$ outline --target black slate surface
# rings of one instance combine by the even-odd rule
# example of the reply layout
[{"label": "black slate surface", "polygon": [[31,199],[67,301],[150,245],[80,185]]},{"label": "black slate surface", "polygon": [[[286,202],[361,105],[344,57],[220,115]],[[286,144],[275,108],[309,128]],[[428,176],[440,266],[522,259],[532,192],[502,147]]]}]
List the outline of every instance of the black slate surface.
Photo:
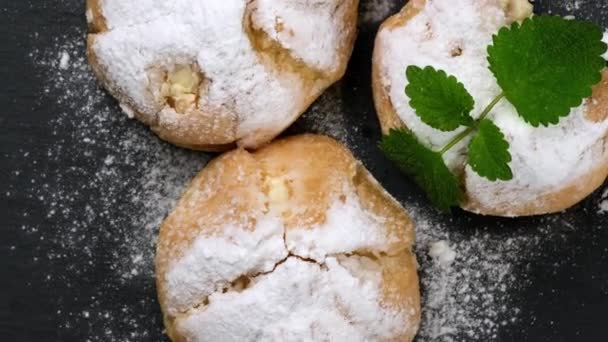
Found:
[{"label": "black slate surface", "polygon": [[[167,153],[202,162],[207,158],[158,142],[144,127],[123,117],[114,101],[108,97],[96,105],[114,112],[117,119],[104,121],[101,126],[107,129],[105,144],[86,146],[87,152],[80,155],[69,152],[80,142],[74,140],[74,132],[79,130],[78,123],[52,124],[76,109],[69,103],[57,103],[62,89],[44,90],[50,74],[31,54],[53,48],[59,36],[84,37],[86,26],[84,19],[84,1],[39,0],[35,1],[3,0],[0,4],[0,69],[1,73],[0,160],[0,338],[5,341],[164,341],[160,313],[156,302],[153,280],[150,276],[136,277],[128,281],[116,278],[114,259],[125,229],[140,229],[130,218],[132,204],[118,194],[140,183],[130,181],[143,176],[146,171],[133,163],[118,166],[124,181],[124,189],[107,190],[117,197],[111,205],[96,199],[107,194],[99,187],[88,187],[113,141],[119,142],[122,136],[130,134],[145,136]],[[524,262],[525,283],[515,288],[511,294],[521,311],[517,323],[497,330],[496,336],[484,338],[499,341],[605,341],[608,301],[608,215],[600,215],[597,209],[603,193],[603,189],[565,213],[548,217],[511,220],[480,217],[458,211],[451,217],[437,217],[465,237],[483,231],[505,239],[542,225],[547,226],[563,238],[550,240]],[[375,27],[362,27],[347,77],[336,87],[342,97],[341,110],[346,113],[347,126],[354,127],[348,138],[356,143],[355,153],[384,185],[399,199],[426,205],[421,193],[397,171],[376,149],[379,131],[372,102],[370,84],[370,63]],[[536,0],[537,13],[570,14],[589,19],[608,28],[608,8],[606,0],[572,1]],[[73,208],[73,212],[63,217],[49,215],[50,198],[37,198],[40,188],[47,194],[70,192],[72,200],[63,207]],[[62,235],[68,225],[91,232],[82,236],[90,241],[70,241],[71,245],[62,255],[50,257],[62,250]],[[288,132],[304,131],[314,123],[305,117]],[[137,155],[133,157],[141,162],[164,156]],[[92,211],[107,213],[90,218],[85,205],[93,205]],[[457,336],[456,340],[472,340],[464,336]],[[51,159],[49,151],[56,151]]]}]

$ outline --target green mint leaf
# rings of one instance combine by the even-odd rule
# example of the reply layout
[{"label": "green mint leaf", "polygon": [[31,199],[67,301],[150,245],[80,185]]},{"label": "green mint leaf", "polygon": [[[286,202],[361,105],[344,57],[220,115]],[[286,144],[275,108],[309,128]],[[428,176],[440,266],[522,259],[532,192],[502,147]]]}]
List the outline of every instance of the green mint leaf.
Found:
[{"label": "green mint leaf", "polygon": [[406,71],[406,75],[409,83],[404,91],[410,99],[410,105],[416,112],[423,122],[436,129],[443,131],[452,131],[456,129],[460,126],[469,126],[473,124],[473,119],[469,114],[472,110],[474,106],[474,101],[472,97],[461,83],[453,76],[448,76],[445,71],[435,69],[429,66],[422,69],[416,66],[409,66]]},{"label": "green mint leaf", "polygon": [[483,119],[479,124],[478,131],[469,144],[469,163],[475,172],[481,176],[495,182],[498,179],[506,181],[513,179],[513,174],[508,164],[511,160],[511,156],[508,150],[509,145],[500,129],[491,121],[487,119]]},{"label": "green mint leaf", "polygon": [[430,201],[441,210],[447,212],[453,206],[457,206],[463,197],[463,195],[457,180],[447,167],[444,162],[440,154],[429,149],[422,145],[413,134],[405,130],[391,130],[389,135],[384,136],[380,144],[380,147],[387,157],[397,164],[400,169],[409,176],[425,191]]},{"label": "green mint leaf", "polygon": [[488,47],[490,69],[494,74],[507,99],[513,104],[522,118],[535,127],[558,123],[560,118],[568,115],[573,107],[581,105],[583,99],[592,95],[592,87],[601,80],[601,71],[606,65],[601,56],[606,50],[606,45],[602,41],[602,30],[598,26],[591,23],[548,16],[537,16],[526,20],[520,25],[516,23],[509,28],[502,28],[493,38],[493,44]]}]

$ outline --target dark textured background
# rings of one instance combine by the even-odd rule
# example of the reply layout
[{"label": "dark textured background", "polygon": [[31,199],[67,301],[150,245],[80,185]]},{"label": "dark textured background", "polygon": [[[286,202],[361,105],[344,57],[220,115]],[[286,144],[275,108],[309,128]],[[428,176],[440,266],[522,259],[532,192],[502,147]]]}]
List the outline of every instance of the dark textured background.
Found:
[{"label": "dark textured background", "polygon": [[[163,340],[160,316],[151,279],[123,283],[114,279],[109,254],[116,242],[101,229],[92,252],[94,263],[73,251],[68,254],[70,268],[62,261],[37,258],[47,249],[57,251],[52,234],[61,234],[62,220],[47,217],[44,203],[25,195],[38,185],[30,183],[43,171],[52,177],[54,170],[61,169],[62,158],[81,171],[60,176],[77,183],[87,179],[87,170],[95,167],[89,159],[74,160],[67,154],[51,161],[45,157],[46,147],[66,143],[68,132],[52,134],[49,124],[54,114],[65,110],[49,95],[43,96],[44,71],[30,59],[30,52],[52,46],[54,38],[68,31],[85,32],[84,1],[41,0],[37,1],[1,0],[0,5],[0,88],[0,191],[0,328],[0,341],[86,341],[104,335],[104,330],[125,331],[112,336],[127,336],[134,324],[119,311],[126,303],[131,309],[129,315],[140,317],[137,324],[147,324],[146,333],[129,340]],[[551,229],[565,236],[563,244],[549,243],[528,262],[528,283],[514,293],[521,311],[521,318],[517,324],[500,330],[496,340],[507,341],[606,341],[608,301],[608,216],[596,214],[601,191],[569,211],[552,217],[566,217],[571,229],[560,226],[563,221],[538,218],[512,220],[484,218],[458,212],[451,218],[444,218],[453,228],[467,234],[482,229],[506,238],[518,230],[555,223]],[[354,152],[398,199],[406,198],[425,203],[417,189],[404,179],[376,150],[379,131],[372,103],[370,84],[370,59],[375,29],[367,27],[362,29],[347,76],[340,85],[344,110],[351,113],[352,127],[359,127],[353,134],[360,147]],[[588,18],[608,28],[608,0],[571,1],[537,0],[535,4],[538,13],[574,14],[579,18]],[[103,292],[98,309],[116,315],[111,323],[81,320],[66,325],[65,312],[80,312],[88,307],[86,303]],[[116,120],[116,131],[146,129],[131,121]],[[24,233],[22,227],[40,227],[45,229],[45,240],[38,235]],[[110,216],[128,215],[119,200]],[[290,132],[306,130],[306,123],[299,122]],[[58,281],[44,279],[50,273],[62,274]],[[99,194],[85,194],[81,200],[89,202]],[[113,100],[108,97],[107,104],[119,111]],[[106,222],[99,218],[94,224],[102,228]],[[9,189],[12,195],[6,197],[3,191]]]}]

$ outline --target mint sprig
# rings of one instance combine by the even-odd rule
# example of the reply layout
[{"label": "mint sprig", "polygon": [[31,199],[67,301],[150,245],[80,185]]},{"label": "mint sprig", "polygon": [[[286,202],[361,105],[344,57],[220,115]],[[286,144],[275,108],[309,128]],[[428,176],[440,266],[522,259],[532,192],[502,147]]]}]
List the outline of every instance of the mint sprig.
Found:
[{"label": "mint sprig", "polygon": [[436,206],[443,210],[458,205],[464,196],[456,178],[449,170],[443,160],[443,155],[463,140],[474,134],[468,146],[468,162],[472,169],[481,176],[493,181],[507,181],[513,179],[513,173],[509,165],[511,158],[508,141],[498,126],[488,118],[495,106],[505,98],[512,104],[523,119],[533,126],[557,124],[561,118],[570,114],[572,108],[579,106],[585,98],[591,96],[593,86],[601,81],[601,70],[606,66],[602,56],[608,47],[602,41],[602,29],[591,23],[548,16],[537,16],[504,28],[493,37],[493,44],[488,47],[490,69],[503,91],[491,101],[475,120],[471,115],[475,101],[460,81],[443,71],[429,67],[409,66],[405,72],[409,83],[405,91],[410,100],[410,105],[423,122],[434,128],[446,132],[462,129],[454,138],[439,151],[433,151],[422,144],[413,133],[405,130],[392,131],[382,139],[380,146],[384,153],[392,160],[421,187]]}]

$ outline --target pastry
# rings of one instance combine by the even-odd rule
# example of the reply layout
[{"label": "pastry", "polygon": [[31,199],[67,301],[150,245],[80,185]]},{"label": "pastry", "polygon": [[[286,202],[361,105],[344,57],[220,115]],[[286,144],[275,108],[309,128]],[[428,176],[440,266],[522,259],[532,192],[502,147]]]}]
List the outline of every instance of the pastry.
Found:
[{"label": "pastry", "polygon": [[[391,128],[407,128],[431,148],[440,150],[455,134],[440,132],[423,123],[410,106],[408,97],[403,93],[407,83],[404,70],[411,65],[422,67],[429,65],[442,69],[462,82],[476,100],[473,114],[479,116],[481,110],[501,92],[496,80],[488,68],[487,48],[492,42],[492,36],[502,27],[526,18],[532,14],[532,5],[526,0],[415,0],[409,2],[401,11],[384,22],[377,35],[373,59],[373,86],[375,102],[383,133],[387,134]],[[464,209],[480,214],[500,216],[524,216],[558,212],[573,206],[603,184],[608,174],[608,71],[604,70],[602,81],[593,89],[593,95],[556,125],[535,128],[525,122],[508,101],[501,101],[491,113],[494,122],[504,134],[510,145],[512,180],[494,182],[480,176],[467,165],[463,151],[468,147],[466,140],[444,155],[444,160],[453,173],[458,174],[465,192]]]},{"label": "pastry", "polygon": [[180,1],[130,0],[87,0],[87,17],[90,28],[88,39],[88,57],[93,70],[101,82],[118,101],[124,112],[146,124],[163,139],[180,146],[200,150],[224,150],[236,145],[247,148],[255,148],[271,140],[289,126],[324,90],[343,76],[354,45],[358,0],[294,0],[284,1],[264,0]]},{"label": "pastry", "polygon": [[238,149],[218,157],[196,176],[173,211],[162,225],[158,242],[156,262],[157,288],[168,334],[174,341],[411,341],[418,328],[420,316],[420,298],[415,256],[412,251],[414,227],[405,211],[374,179],[346,148],[330,138],[313,135],[301,135],[276,141],[254,152]]}]

